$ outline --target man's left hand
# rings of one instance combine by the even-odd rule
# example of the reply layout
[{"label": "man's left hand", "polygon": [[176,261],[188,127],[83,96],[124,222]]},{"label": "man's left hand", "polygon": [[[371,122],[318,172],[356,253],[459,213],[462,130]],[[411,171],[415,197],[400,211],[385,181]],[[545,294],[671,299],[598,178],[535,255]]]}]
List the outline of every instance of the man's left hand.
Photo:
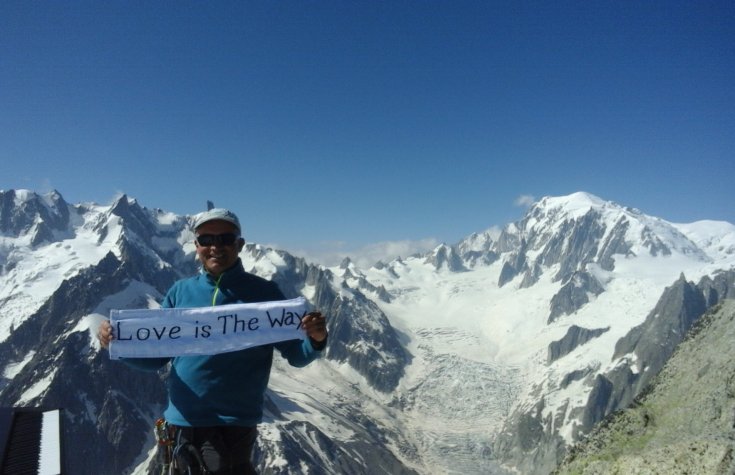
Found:
[{"label": "man's left hand", "polygon": [[321,312],[315,311],[314,312],[310,312],[301,320],[301,324],[307,335],[313,342],[320,343],[324,342],[327,339],[326,318]]}]

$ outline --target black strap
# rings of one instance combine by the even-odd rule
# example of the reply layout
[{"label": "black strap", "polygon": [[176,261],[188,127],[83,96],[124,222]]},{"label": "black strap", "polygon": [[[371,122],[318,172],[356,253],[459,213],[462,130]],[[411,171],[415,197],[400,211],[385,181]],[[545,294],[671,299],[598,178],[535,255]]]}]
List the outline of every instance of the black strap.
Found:
[{"label": "black strap", "polygon": [[175,426],[175,435],[172,456],[172,462],[174,469],[174,473],[185,475],[206,475],[210,474],[198,450],[193,443],[194,430],[190,427]]}]

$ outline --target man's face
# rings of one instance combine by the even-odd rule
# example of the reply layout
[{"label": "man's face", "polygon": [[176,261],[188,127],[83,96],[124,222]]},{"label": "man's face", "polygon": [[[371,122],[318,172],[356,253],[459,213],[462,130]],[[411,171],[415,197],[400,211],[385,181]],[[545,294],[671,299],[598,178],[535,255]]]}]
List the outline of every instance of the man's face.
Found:
[{"label": "man's face", "polygon": [[[211,245],[201,245],[198,238],[195,242],[197,255],[199,259],[206,270],[216,278],[223,272],[234,265],[238,258],[239,252],[243,249],[244,241],[242,238],[237,238],[233,244],[223,244],[220,239],[215,239]],[[232,224],[226,221],[214,220],[205,223],[198,227],[195,233],[196,237],[208,235],[220,236],[226,234],[232,234],[239,235],[236,227]]]}]

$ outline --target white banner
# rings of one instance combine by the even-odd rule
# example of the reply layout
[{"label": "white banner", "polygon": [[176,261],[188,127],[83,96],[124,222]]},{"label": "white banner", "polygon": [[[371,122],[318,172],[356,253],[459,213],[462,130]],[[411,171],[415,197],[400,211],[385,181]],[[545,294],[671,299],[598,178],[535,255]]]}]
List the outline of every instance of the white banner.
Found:
[{"label": "white banner", "polygon": [[290,300],[243,304],[237,304],[198,308],[170,308],[127,310],[111,310],[110,318],[115,338],[111,342],[109,349],[111,359],[131,357],[142,358],[167,357],[190,355],[209,355],[289,340],[306,338],[301,328],[301,321],[306,314],[306,298],[300,297]]}]

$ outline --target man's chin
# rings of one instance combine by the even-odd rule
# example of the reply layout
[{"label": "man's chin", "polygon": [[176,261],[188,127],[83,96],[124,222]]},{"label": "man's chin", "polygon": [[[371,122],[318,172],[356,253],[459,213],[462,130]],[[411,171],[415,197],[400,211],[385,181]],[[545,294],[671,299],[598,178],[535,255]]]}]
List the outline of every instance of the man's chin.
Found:
[{"label": "man's chin", "polygon": [[216,263],[207,262],[205,266],[206,270],[210,273],[213,274],[218,275],[224,271],[225,269],[226,271],[226,265],[218,262]]}]

